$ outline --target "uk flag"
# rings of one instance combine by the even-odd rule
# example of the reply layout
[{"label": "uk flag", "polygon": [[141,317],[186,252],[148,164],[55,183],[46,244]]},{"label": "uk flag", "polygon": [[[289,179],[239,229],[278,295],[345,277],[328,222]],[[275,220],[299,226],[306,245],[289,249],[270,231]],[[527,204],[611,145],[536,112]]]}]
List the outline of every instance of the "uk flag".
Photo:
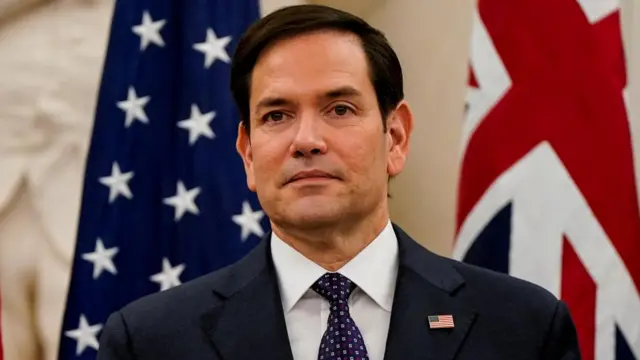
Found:
[{"label": "uk flag", "polygon": [[515,276],[541,285],[566,302],[575,321],[583,360],[640,360],[640,217],[633,156],[634,141],[631,135],[626,93],[627,81],[625,53],[621,35],[620,9],[618,0],[479,0],[474,16],[470,62],[470,82],[463,139],[463,150],[457,219],[458,225],[454,254],[455,258]]}]

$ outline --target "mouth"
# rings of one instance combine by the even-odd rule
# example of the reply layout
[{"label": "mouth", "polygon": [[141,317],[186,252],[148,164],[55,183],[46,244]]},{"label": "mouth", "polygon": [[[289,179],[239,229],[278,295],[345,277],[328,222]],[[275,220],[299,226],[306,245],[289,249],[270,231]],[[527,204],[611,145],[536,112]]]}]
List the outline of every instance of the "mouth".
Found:
[{"label": "mouth", "polygon": [[286,182],[285,185],[293,183],[312,182],[324,181],[337,179],[337,177],[325,172],[318,170],[312,170],[308,171],[302,171],[297,173]]}]

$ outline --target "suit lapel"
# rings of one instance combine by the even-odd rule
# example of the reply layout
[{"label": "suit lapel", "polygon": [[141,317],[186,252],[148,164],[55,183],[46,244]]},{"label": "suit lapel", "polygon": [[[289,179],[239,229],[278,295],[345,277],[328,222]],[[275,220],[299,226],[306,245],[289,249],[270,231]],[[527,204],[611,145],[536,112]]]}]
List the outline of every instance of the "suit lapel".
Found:
[{"label": "suit lapel", "polygon": [[[456,299],[455,292],[464,285],[464,281],[448,261],[428,251],[414,241],[398,227],[394,225],[399,243],[400,264],[385,355],[385,359],[414,359],[449,360],[454,358],[476,316],[474,311]],[[432,315],[452,315],[454,320],[454,329],[431,329],[427,318]]]},{"label": "suit lapel", "polygon": [[270,259],[269,236],[268,234],[259,246],[249,255],[221,275],[220,280],[216,285],[214,291],[218,301],[212,308],[202,316],[202,326],[222,360],[229,360],[258,358],[269,360],[293,360],[288,338],[275,271]]}]

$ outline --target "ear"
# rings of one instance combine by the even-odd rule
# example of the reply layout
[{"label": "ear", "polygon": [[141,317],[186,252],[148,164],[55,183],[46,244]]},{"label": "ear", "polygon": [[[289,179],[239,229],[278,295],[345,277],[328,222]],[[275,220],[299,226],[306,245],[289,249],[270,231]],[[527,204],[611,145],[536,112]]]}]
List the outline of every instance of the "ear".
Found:
[{"label": "ear", "polygon": [[255,185],[255,181],[253,167],[253,158],[250,137],[245,128],[242,121],[238,126],[238,131],[236,145],[236,149],[243,161],[244,166],[246,174],[248,188],[252,191],[256,191]]},{"label": "ear", "polygon": [[388,158],[387,171],[390,176],[394,177],[401,173],[404,168],[409,151],[410,136],[413,130],[413,115],[407,102],[402,100],[388,118],[387,123],[387,138]]}]

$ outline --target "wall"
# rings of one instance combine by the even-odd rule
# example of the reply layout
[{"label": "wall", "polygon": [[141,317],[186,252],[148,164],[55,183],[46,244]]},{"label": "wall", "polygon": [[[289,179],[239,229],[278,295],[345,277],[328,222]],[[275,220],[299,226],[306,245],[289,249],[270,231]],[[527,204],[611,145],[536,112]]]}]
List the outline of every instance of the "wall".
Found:
[{"label": "wall", "polygon": [[261,13],[264,15],[269,13],[281,7],[295,5],[305,3],[305,0],[261,0],[260,3],[261,9]]},{"label": "wall", "polygon": [[365,13],[365,18],[385,32],[397,52],[403,65],[406,83],[405,90],[407,99],[413,107],[415,122],[411,151],[407,168],[392,184],[391,191],[393,198],[390,205],[392,219],[400,225],[425,246],[438,253],[449,255],[453,236],[460,137],[466,87],[468,44],[473,0],[426,1],[416,0],[394,0],[384,2]]},{"label": "wall", "polygon": [[60,326],[73,253],[85,158],[91,125],[97,87],[99,82],[113,0],[59,0],[54,1],[39,1],[44,5],[24,8],[17,17],[0,27],[0,173],[0,280],[2,296],[2,337],[6,360],[56,360]]}]

